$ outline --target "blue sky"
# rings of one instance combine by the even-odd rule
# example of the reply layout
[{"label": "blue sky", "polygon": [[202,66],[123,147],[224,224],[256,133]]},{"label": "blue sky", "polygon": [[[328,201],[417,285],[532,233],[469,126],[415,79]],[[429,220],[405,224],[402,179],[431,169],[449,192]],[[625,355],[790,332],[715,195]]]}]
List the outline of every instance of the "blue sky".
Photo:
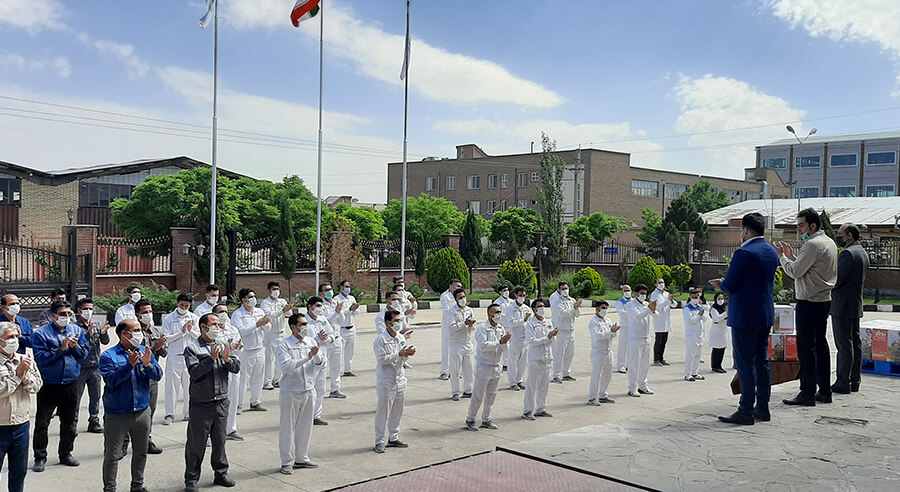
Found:
[{"label": "blue sky", "polygon": [[[553,3],[525,0],[435,2],[412,0],[409,135],[410,160],[453,155],[457,144],[477,143],[489,154],[526,153],[544,130],[563,148],[581,146],[632,152],[632,165],[734,177],[753,164],[753,146],[787,137],[784,124],[826,135],[900,128],[900,2],[889,0],[842,2],[791,0],[601,2],[580,0]],[[197,26],[206,6],[202,0],[112,1],[0,0],[0,159],[44,170],[185,154],[209,162],[213,31]],[[291,27],[289,13],[293,0],[220,0],[219,115],[219,165],[266,180],[297,173],[314,189],[316,166],[318,54],[318,20]],[[399,79],[405,21],[404,0],[325,0],[324,195],[349,194],[368,202],[383,202],[386,194],[386,163],[401,159],[403,87]]]}]

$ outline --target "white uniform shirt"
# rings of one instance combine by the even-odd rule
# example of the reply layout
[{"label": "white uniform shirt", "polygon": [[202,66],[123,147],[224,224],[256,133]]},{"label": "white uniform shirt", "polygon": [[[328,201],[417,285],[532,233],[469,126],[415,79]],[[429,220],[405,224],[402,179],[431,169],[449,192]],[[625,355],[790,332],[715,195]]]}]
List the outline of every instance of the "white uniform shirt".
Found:
[{"label": "white uniform shirt", "polygon": [[384,319],[385,314],[390,308],[386,307],[376,316],[375,320],[376,334],[379,335],[386,330]]},{"label": "white uniform shirt", "polygon": [[333,343],[339,336],[333,326],[324,315],[313,319],[308,313],[305,318],[309,321],[307,327],[309,336],[319,340],[319,332],[324,331],[326,335],[326,340],[319,342],[322,348]]},{"label": "white uniform shirt", "polygon": [[252,312],[248,312],[243,305],[232,313],[231,323],[240,331],[244,345],[244,350],[256,350],[263,347],[263,337],[265,325],[257,328],[256,323],[266,315],[261,308],[253,308]]},{"label": "white uniform shirt", "polygon": [[403,364],[408,357],[400,357],[399,352],[406,344],[404,336],[399,333],[393,338],[386,330],[374,338],[373,347],[376,359],[377,369],[376,384],[384,386],[393,389],[406,389],[407,381]]},{"label": "white uniform shirt", "polygon": [[515,300],[507,305],[504,311],[504,326],[512,335],[510,342],[515,340],[519,343],[525,344],[525,318],[533,315],[533,313],[526,303],[519,305]]},{"label": "white uniform shirt", "polygon": [[472,349],[472,335],[475,329],[475,325],[469,326],[464,321],[474,318],[474,313],[470,307],[461,308],[457,307],[458,308],[445,312],[444,317],[449,330],[450,338],[451,343],[464,345],[465,348]]},{"label": "white uniform shirt", "polygon": [[204,315],[212,312],[214,305],[210,305],[207,301],[203,300],[205,301],[196,306],[193,312],[195,316],[200,317]]},{"label": "white uniform shirt", "polygon": [[277,360],[283,374],[280,384],[280,392],[302,392],[314,390],[317,372],[315,366],[321,366],[324,362],[324,357],[320,351],[310,359],[309,355],[312,349],[317,346],[316,340],[306,335],[301,340],[292,335],[283,339],[279,344]]},{"label": "white uniform shirt", "polygon": [[138,319],[135,313],[134,308],[134,304],[128,302],[117,309],[115,316],[115,320],[117,325],[122,321],[126,319],[131,319],[136,320]]},{"label": "white uniform shirt", "polygon": [[616,333],[611,331],[613,324],[608,317],[600,317],[595,315],[591,319],[588,326],[591,337],[592,345],[592,350],[608,350],[611,339],[616,337]]},{"label": "white uniform shirt", "polygon": [[337,312],[332,322],[337,328],[345,328],[354,326],[356,316],[359,314],[359,306],[354,310],[350,311],[350,307],[358,302],[353,295],[346,295],[340,294],[334,298],[336,306],[338,304],[342,305],[341,311]]},{"label": "white uniform shirt", "polygon": [[291,311],[285,313],[284,309],[288,304],[286,300],[281,298],[273,299],[269,296],[261,301],[260,307],[265,314],[270,317],[270,322],[262,327],[264,332],[268,333],[281,335],[288,331],[288,319],[292,315]]},{"label": "white uniform shirt", "polygon": [[476,351],[476,364],[500,367],[502,365],[501,360],[502,353],[507,349],[507,344],[501,344],[500,339],[506,334],[506,330],[499,324],[495,326],[491,324],[489,319],[479,324],[475,332],[475,338],[477,346]]},{"label": "white uniform shirt", "polygon": [[615,304],[617,313],[619,318],[619,324],[621,328],[627,330],[630,324],[628,317],[628,312],[627,305],[629,301],[623,297],[618,299]]},{"label": "white uniform shirt", "polygon": [[669,298],[670,293],[655,288],[653,292],[650,296],[650,301],[657,301],[657,310],[658,316],[653,319],[653,325],[655,333],[667,332],[671,332],[671,321],[670,317],[671,311],[671,302]]},{"label": "white uniform shirt", "polygon": [[[162,320],[162,328],[167,340],[167,346],[170,354],[180,355],[183,354],[185,348],[200,337],[199,318],[189,311],[183,315],[179,315],[176,310],[165,316]],[[186,332],[182,331],[185,324],[193,322],[191,329]]]},{"label": "white uniform shirt", "polygon": [[548,333],[553,330],[550,320],[546,318],[539,320],[536,316],[532,316],[526,324],[525,329],[526,342],[528,357],[528,361],[542,361],[549,365],[553,360],[551,347],[552,343],[552,339],[548,338]]},{"label": "white uniform shirt", "polygon": [[555,296],[551,296],[550,300],[553,326],[557,327],[562,331],[572,331],[574,327],[575,318],[580,315],[580,310],[575,308],[575,299],[568,296],[563,296],[557,292]]},{"label": "white uniform shirt", "polygon": [[440,300],[441,304],[442,312],[446,313],[447,311],[457,307],[455,297],[450,291],[446,291],[441,294]]},{"label": "white uniform shirt", "polygon": [[703,329],[703,318],[708,317],[708,306],[700,305],[694,307],[689,303],[683,307],[683,316],[686,332],[691,331],[699,333],[702,333]]},{"label": "white uniform shirt", "polygon": [[629,340],[639,340],[650,341],[651,317],[656,316],[645,303],[641,303],[635,296],[626,306],[629,321],[628,334]]},{"label": "white uniform shirt", "polygon": [[239,330],[227,320],[224,324],[219,320],[223,338],[230,340],[231,350],[232,356],[240,356],[244,348],[235,348],[243,341]]}]

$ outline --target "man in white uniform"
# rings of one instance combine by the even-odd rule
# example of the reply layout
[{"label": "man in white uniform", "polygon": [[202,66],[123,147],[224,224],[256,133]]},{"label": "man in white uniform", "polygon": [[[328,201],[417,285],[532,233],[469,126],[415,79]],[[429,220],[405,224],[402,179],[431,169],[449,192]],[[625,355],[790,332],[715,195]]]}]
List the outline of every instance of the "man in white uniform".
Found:
[{"label": "man in white uniform", "polygon": [[141,288],[135,285],[133,285],[126,288],[125,292],[129,297],[128,302],[117,309],[115,316],[116,325],[126,319],[137,319],[134,308],[135,303],[141,300]]},{"label": "man in white uniform", "polygon": [[654,352],[653,365],[658,366],[666,366],[670,364],[665,360],[664,354],[669,334],[671,330],[671,308],[675,296],[665,290],[666,285],[663,279],[659,278],[657,281],[656,288],[649,298],[657,303],[658,316],[653,319],[654,334],[655,338],[654,343]]},{"label": "man in white uniform", "polygon": [[608,396],[608,388],[611,381],[613,362],[613,353],[611,347],[611,339],[616,337],[616,333],[621,327],[617,324],[613,324],[607,316],[609,303],[601,300],[596,307],[595,315],[588,324],[592,342],[591,360],[592,364],[592,374],[590,379],[588,404],[598,406],[602,403],[614,403],[615,401]]},{"label": "man in white uniform", "polygon": [[264,378],[264,334],[271,320],[257,305],[257,297],[253,290],[245,288],[239,291],[239,295],[242,305],[232,313],[231,322],[239,331],[243,341],[243,357],[240,370],[241,378],[237,414],[241,413],[243,399],[248,389],[250,393],[250,411],[268,411],[261,404],[261,397]]},{"label": "man in white uniform", "polygon": [[209,284],[205,290],[205,300],[194,308],[194,315],[198,318],[204,314],[213,312],[213,308],[218,304],[219,298],[219,287],[214,284]]},{"label": "man in white uniform", "polygon": [[554,375],[553,382],[561,384],[563,380],[570,381],[576,381],[571,375],[571,366],[574,356],[574,328],[575,318],[580,315],[580,308],[582,301],[569,296],[569,285],[564,281],[559,283],[557,291],[550,296],[550,303],[553,326],[559,330],[559,335],[555,338],[553,347],[554,353]]},{"label": "man in white uniform", "polygon": [[441,372],[439,379],[448,381],[450,372],[449,369],[449,327],[444,321],[446,313],[450,310],[456,308],[456,301],[453,293],[458,289],[462,288],[462,284],[460,280],[454,278],[450,280],[448,288],[440,297],[442,313],[442,339]]},{"label": "man in white uniform", "polygon": [[295,468],[317,468],[319,465],[309,459],[309,449],[314,416],[316,367],[325,364],[324,357],[320,354],[317,341],[308,335],[308,321],[305,316],[298,313],[287,319],[292,334],[280,342],[278,350],[278,362],[283,376],[280,388],[280,399],[279,447],[281,458],[281,473],[290,476]]},{"label": "man in white uniform", "polygon": [[496,397],[499,381],[502,374],[501,355],[505,352],[511,336],[500,324],[502,316],[500,305],[492,304],[487,309],[488,319],[479,325],[475,332],[476,346],[476,372],[472,398],[469,406],[465,425],[469,431],[479,431],[475,424],[475,419],[483,401],[482,420],[480,427],[494,430],[499,427],[492,422],[492,407]]},{"label": "man in white uniform", "polygon": [[[399,294],[393,291],[391,291],[386,294],[385,301],[385,308],[376,316],[375,321],[376,335],[379,335],[386,330],[385,315],[388,311],[399,311],[393,308],[393,306],[400,306]],[[397,321],[401,323],[401,329],[402,327],[402,313],[398,317]]]},{"label": "man in white uniform", "polygon": [[[321,351],[327,354],[329,345],[333,344],[338,336],[333,327],[326,317],[324,305],[325,300],[317,296],[312,296],[307,301],[307,311],[306,318],[308,322],[308,336],[312,337],[317,339]],[[331,362],[325,356],[325,363],[316,367],[315,384],[316,398],[314,412],[314,425],[329,425],[323,418],[323,402],[325,395],[325,387],[328,368]]]},{"label": "man in white uniform", "polygon": [[683,308],[683,315],[685,327],[685,345],[684,380],[692,382],[698,380],[703,380],[706,378],[699,374],[699,367],[703,344],[704,318],[708,316],[708,306],[700,303],[700,289],[692,289],[690,293],[690,302]]},{"label": "man in white uniform", "polygon": [[550,320],[546,316],[546,310],[543,299],[535,299],[531,305],[534,315],[526,324],[525,331],[528,360],[528,383],[525,389],[523,414],[522,418],[528,420],[535,420],[535,417],[553,417],[545,408],[552,368],[553,357],[551,345],[559,330],[552,327]]},{"label": "man in white uniform", "polygon": [[330,282],[325,282],[319,285],[319,295],[323,300],[322,311],[322,315],[329,323],[333,332],[333,342],[323,346],[324,355],[328,361],[328,375],[331,380],[329,398],[346,398],[346,396],[341,390],[341,367],[343,356],[343,340],[340,336],[339,326],[335,322],[338,316],[337,309],[343,309],[343,306],[337,303],[334,297],[335,292]]},{"label": "man in white uniform", "polygon": [[200,337],[199,318],[189,311],[191,304],[191,298],[186,294],[179,294],[177,298],[177,306],[175,310],[164,317],[162,321],[163,332],[167,340],[168,352],[167,361],[165,365],[165,414],[163,425],[170,425],[174,420],[175,408],[180,391],[183,400],[183,420],[187,421],[189,417],[189,391],[190,379],[183,354],[185,348]]},{"label": "man in white uniform", "polygon": [[461,289],[457,289],[454,294],[458,306],[444,313],[444,323],[448,326],[450,334],[450,377],[452,393],[451,400],[460,401],[460,373],[462,373],[463,387],[462,398],[470,398],[474,382],[474,369],[472,336],[474,332],[476,323],[472,309],[468,307],[465,291]]},{"label": "man in white uniform", "polygon": [[349,280],[342,280],[339,284],[340,291],[334,299],[333,303],[335,307],[335,316],[332,322],[340,330],[340,334],[343,344],[343,370],[341,374],[342,377],[353,377],[357,376],[352,372],[352,362],[355,349],[355,319],[359,312],[360,305],[351,293],[351,285]]},{"label": "man in white uniform", "polygon": [[632,298],[632,289],[628,284],[622,286],[622,290],[623,294],[621,298],[616,301],[615,306],[619,318],[620,334],[618,338],[617,359],[617,369],[619,373],[626,373],[628,349],[628,330],[629,322],[628,317],[627,304]]},{"label": "man in white uniform", "polygon": [[504,312],[504,326],[511,334],[507,352],[509,361],[507,367],[507,373],[510,390],[518,391],[525,388],[523,381],[527,364],[527,356],[525,346],[525,325],[533,314],[526,302],[526,289],[518,285],[514,290],[515,300],[507,305]]},{"label": "man in white uniform", "polygon": [[399,323],[397,311],[390,310],[385,313],[385,331],[376,336],[373,346],[377,368],[376,386],[377,404],[375,419],[375,441],[374,452],[383,454],[386,447],[408,448],[408,444],[399,438],[399,431],[405,400],[405,392],[407,384],[403,363],[409,357],[415,355],[416,349],[411,345],[407,345],[406,335],[398,334]]},{"label": "man in white uniform", "polygon": [[[230,440],[243,441],[244,437],[238,432],[236,421],[237,409],[241,399],[239,395],[241,377],[240,372],[236,373],[229,373],[228,390],[229,405],[226,423],[226,439]],[[222,331],[222,338],[230,344],[231,352],[231,356],[242,360],[243,345],[240,332],[235,326],[231,324],[226,304],[218,304],[213,307],[211,312],[219,319],[220,330]]]},{"label": "man in white uniform", "polygon": [[630,396],[638,397],[642,394],[651,394],[655,393],[648,387],[648,376],[651,353],[651,340],[650,336],[651,324],[651,317],[657,315],[656,311],[657,307],[656,302],[647,300],[647,286],[640,284],[635,287],[636,296],[626,306],[629,322],[628,335],[629,339],[628,346],[627,372],[628,376],[628,392]]},{"label": "man in white uniform", "polygon": [[260,307],[266,315],[271,320],[264,335],[264,377],[263,390],[271,390],[278,386],[281,378],[281,369],[277,362],[278,348],[287,331],[287,321],[291,314],[294,306],[280,297],[280,284],[276,281],[271,281],[267,283],[268,296],[260,302]]},{"label": "man in white uniform", "polygon": [[[501,284],[497,289],[499,297],[495,299],[494,304],[497,304],[501,310],[501,323],[505,328],[507,325],[504,312],[507,306],[513,302],[510,296],[510,290],[509,286],[505,284]],[[508,350],[502,352],[502,370],[506,372],[509,362],[508,358],[509,354]]]}]

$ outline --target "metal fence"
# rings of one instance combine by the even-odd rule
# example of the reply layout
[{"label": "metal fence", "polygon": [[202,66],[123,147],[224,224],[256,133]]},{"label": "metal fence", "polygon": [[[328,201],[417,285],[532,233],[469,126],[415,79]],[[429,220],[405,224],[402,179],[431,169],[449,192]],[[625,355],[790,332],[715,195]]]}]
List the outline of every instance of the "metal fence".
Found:
[{"label": "metal fence", "polygon": [[[634,264],[641,258],[647,255],[641,251],[644,245],[613,240],[606,240],[591,246],[578,245],[570,243],[564,245],[565,256],[562,263],[579,264],[606,264],[615,265],[623,263]],[[663,258],[653,258],[657,263],[661,263]]]},{"label": "metal fence", "polygon": [[142,274],[165,273],[171,272],[171,256],[172,240],[169,235],[155,238],[143,239],[135,239],[111,237],[98,237],[97,244],[97,255],[95,261],[96,270],[98,274]]},{"label": "metal fence", "polygon": [[12,243],[0,242],[0,282],[15,282],[30,283],[54,281],[67,281],[69,269],[69,255],[54,248],[39,248]]}]

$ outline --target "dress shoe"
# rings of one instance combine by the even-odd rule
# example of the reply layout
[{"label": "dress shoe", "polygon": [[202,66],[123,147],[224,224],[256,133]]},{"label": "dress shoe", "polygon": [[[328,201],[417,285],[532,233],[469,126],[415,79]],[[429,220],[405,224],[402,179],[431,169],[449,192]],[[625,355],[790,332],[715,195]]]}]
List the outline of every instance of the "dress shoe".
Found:
[{"label": "dress shoe", "polygon": [[860,388],[859,382],[855,384],[851,383],[850,391],[853,392],[859,392]]},{"label": "dress shoe", "polygon": [[374,447],[374,452],[375,452],[380,454],[385,452],[385,444],[383,443],[377,443]]},{"label": "dress shoe", "polygon": [[723,374],[727,373],[727,371],[725,369],[721,368],[714,368],[713,367],[712,372]]},{"label": "dress shoe", "polygon": [[227,474],[222,474],[218,475],[214,478],[214,484],[219,485],[225,487],[235,487],[235,481],[230,478]]},{"label": "dress shoe", "polygon": [[293,467],[295,469],[309,469],[318,468],[318,464],[312,461],[306,460],[308,461],[302,462],[294,462]]},{"label": "dress shoe", "polygon": [[522,416],[523,419],[527,420],[531,420],[531,421],[535,420],[535,418],[531,412],[527,412],[529,413],[524,413]]},{"label": "dress shoe", "polygon": [[103,428],[100,424],[98,419],[94,418],[89,420],[87,431],[88,433],[103,434]]},{"label": "dress shoe", "polygon": [[577,379],[570,375],[565,375],[567,376],[563,376],[562,380],[565,381],[577,381],[575,380]]},{"label": "dress shoe", "polygon": [[542,410],[533,414],[536,417],[553,417],[553,415],[545,410]]},{"label": "dress shoe", "polygon": [[756,422],[752,415],[741,414],[736,412],[729,416],[719,416],[718,420],[725,423],[743,425],[752,425]]},{"label": "dress shoe", "polygon": [[149,492],[147,488],[143,486],[142,486],[138,488],[132,488],[131,487],[130,492]]},{"label": "dress shoe", "polygon": [[483,421],[479,427],[482,428],[493,430],[497,430],[499,427],[491,421]]},{"label": "dress shoe", "polygon": [[60,458],[60,464],[72,467],[76,467],[80,466],[80,462],[75,459],[70,454]]},{"label": "dress shoe", "polygon": [[505,372],[507,371],[507,365],[503,365],[502,367],[502,371]]},{"label": "dress shoe", "polygon": [[152,441],[148,441],[148,448],[147,453],[150,454],[160,454],[164,451],[159,447],[151,440]]},{"label": "dress shoe", "polygon": [[562,384],[562,379],[559,377],[554,377],[551,381],[551,382],[559,384]]},{"label": "dress shoe", "polygon": [[847,394],[851,393],[851,392],[850,388],[843,386],[839,386],[836,384],[831,386],[831,391],[834,393],[843,394]]},{"label": "dress shoe", "polygon": [[771,421],[771,414],[769,413],[764,413],[754,412],[753,415],[756,421],[768,422]]},{"label": "dress shoe", "polygon": [[32,470],[37,473],[43,472],[45,470],[46,460],[44,459],[37,459],[39,460],[35,460]]},{"label": "dress shoe", "polygon": [[465,423],[465,429],[469,431],[477,432],[478,428],[475,424],[474,420],[472,421],[468,421],[468,419]]},{"label": "dress shoe", "polygon": [[184,491],[187,492],[198,492],[199,490],[198,486],[194,483],[186,483],[185,486]]},{"label": "dress shoe", "polygon": [[463,392],[462,394],[462,398],[470,398],[472,397],[472,393],[470,392]]},{"label": "dress shoe", "polygon": [[329,423],[323,419],[319,418],[314,418],[313,425],[325,426],[329,425]]},{"label": "dress shoe", "polygon": [[831,394],[827,394],[817,393],[815,397],[816,402],[827,403],[832,403],[832,396]]},{"label": "dress shoe", "polygon": [[343,399],[347,398],[347,395],[342,392],[338,390],[339,391],[334,391],[330,392],[329,397],[332,398]]},{"label": "dress shoe", "polygon": [[667,361],[663,359],[659,362],[664,366],[668,366],[670,365]]},{"label": "dress shoe", "polygon": [[816,404],[815,399],[811,399],[801,398],[798,394],[798,396],[792,399],[782,399],[783,403],[787,405],[798,406],[815,406]]},{"label": "dress shoe", "polygon": [[345,372],[341,375],[344,377],[356,377],[356,374],[351,371],[347,371],[349,372]]},{"label": "dress shoe", "polygon": [[408,443],[405,442],[398,439],[392,441],[388,441],[386,447],[407,448],[409,447]]},{"label": "dress shoe", "polygon": [[526,389],[524,384],[522,382],[518,382],[517,385],[521,390],[525,390]]},{"label": "dress shoe", "polygon": [[619,373],[623,374],[627,374],[627,369],[625,368],[620,368],[616,371]]}]

